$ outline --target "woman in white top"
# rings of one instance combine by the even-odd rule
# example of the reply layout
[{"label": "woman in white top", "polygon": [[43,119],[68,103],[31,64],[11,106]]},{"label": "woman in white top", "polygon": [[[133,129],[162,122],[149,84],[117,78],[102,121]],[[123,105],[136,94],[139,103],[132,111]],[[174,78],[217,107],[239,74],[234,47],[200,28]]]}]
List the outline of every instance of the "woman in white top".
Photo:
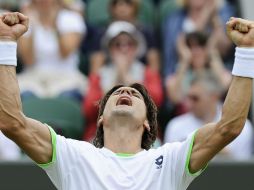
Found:
[{"label": "woman in white top", "polygon": [[71,94],[75,96],[78,94],[83,95],[85,91],[86,81],[85,77],[78,71],[78,49],[86,30],[84,21],[81,15],[75,12],[62,8],[60,1],[56,0],[33,0],[29,6],[25,7],[24,11],[30,18],[30,29],[20,41],[19,50],[20,54],[25,66],[25,71],[18,78],[21,90],[21,94],[31,93],[39,97],[52,97],[64,94]]}]

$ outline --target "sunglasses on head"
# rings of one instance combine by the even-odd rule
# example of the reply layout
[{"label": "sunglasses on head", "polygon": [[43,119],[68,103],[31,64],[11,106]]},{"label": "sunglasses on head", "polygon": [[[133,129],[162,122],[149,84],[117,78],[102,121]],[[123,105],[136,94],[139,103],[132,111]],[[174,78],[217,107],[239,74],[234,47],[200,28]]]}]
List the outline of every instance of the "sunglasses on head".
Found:
[{"label": "sunglasses on head", "polygon": [[134,47],[136,45],[135,42],[134,42],[130,40],[124,42],[120,41],[113,41],[110,45],[110,46],[118,48],[124,47],[128,47],[126,46],[130,47]]}]

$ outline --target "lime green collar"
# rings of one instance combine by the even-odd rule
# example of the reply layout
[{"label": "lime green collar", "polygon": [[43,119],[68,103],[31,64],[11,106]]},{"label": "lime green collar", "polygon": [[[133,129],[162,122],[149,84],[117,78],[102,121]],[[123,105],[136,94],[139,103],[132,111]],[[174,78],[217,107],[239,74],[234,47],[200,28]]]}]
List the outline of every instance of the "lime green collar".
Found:
[{"label": "lime green collar", "polygon": [[122,157],[129,157],[134,155],[136,154],[123,153],[116,153],[117,156]]}]

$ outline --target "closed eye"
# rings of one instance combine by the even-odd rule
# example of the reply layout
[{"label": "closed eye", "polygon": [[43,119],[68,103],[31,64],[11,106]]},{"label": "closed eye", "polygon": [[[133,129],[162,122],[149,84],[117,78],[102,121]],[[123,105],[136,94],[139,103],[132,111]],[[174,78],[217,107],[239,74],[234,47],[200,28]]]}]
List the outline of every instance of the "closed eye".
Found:
[{"label": "closed eye", "polygon": [[140,99],[142,99],[142,95],[138,92],[134,90],[132,90],[132,95]]}]

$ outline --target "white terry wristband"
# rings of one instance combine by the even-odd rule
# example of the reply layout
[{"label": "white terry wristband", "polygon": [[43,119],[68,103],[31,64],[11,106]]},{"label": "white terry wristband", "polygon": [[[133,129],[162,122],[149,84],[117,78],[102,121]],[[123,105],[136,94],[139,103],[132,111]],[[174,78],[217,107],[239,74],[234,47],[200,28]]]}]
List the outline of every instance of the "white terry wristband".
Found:
[{"label": "white terry wristband", "polygon": [[16,42],[6,41],[0,41],[0,65],[4,65],[17,66],[17,44]]},{"label": "white terry wristband", "polygon": [[254,78],[254,48],[244,48],[236,47],[235,57],[235,61],[232,72],[233,75],[238,76],[252,78]]}]

